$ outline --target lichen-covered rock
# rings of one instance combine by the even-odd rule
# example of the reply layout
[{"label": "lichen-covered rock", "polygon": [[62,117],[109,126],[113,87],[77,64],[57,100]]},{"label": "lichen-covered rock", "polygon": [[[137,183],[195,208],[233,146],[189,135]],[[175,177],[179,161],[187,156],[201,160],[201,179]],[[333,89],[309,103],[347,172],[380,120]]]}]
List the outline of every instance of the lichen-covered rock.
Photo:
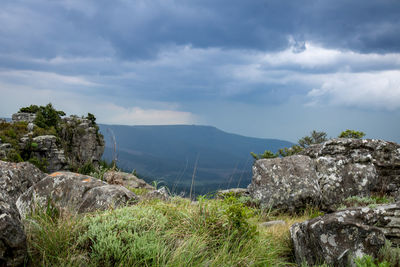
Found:
[{"label": "lichen-covered rock", "polygon": [[50,173],[55,171],[68,169],[69,166],[64,154],[64,150],[57,145],[57,137],[53,135],[42,135],[31,139],[27,137],[22,138],[20,146],[25,147],[30,145],[32,150],[31,157],[37,157],[40,161],[44,161],[46,166],[46,171]]},{"label": "lichen-covered rock", "polygon": [[20,220],[20,216],[16,208],[15,203],[11,203],[9,198],[6,200],[0,197],[0,266],[23,266],[25,258],[27,254],[27,250],[26,237],[22,224]]},{"label": "lichen-covered rock", "polygon": [[154,190],[150,191],[143,196],[144,199],[159,199],[165,201],[169,200],[170,199],[170,195],[168,191],[165,187],[163,187],[157,190]]},{"label": "lichen-covered rock", "polygon": [[321,144],[314,145],[304,150],[302,154],[315,159],[322,157],[330,157],[336,161],[345,160],[347,164],[357,165],[362,168],[369,168],[374,174],[370,177],[361,177],[358,179],[366,178],[368,181],[376,175],[377,181],[372,183],[369,187],[373,186],[373,191],[390,194],[397,191],[400,186],[400,145],[396,143],[382,140],[370,139],[359,139],[339,138],[329,140]]},{"label": "lichen-covered rock", "polygon": [[30,123],[34,122],[35,118],[36,120],[36,115],[35,113],[31,113],[19,112],[12,115],[12,122],[19,122],[24,121]]},{"label": "lichen-covered rock", "polygon": [[265,159],[257,160],[253,166],[253,177],[252,182],[248,188],[251,196],[255,199],[260,201],[264,206],[278,208],[284,210],[294,211],[307,205],[318,205],[321,197],[321,193],[315,169],[315,162],[306,156],[298,155],[283,158]]},{"label": "lichen-covered rock", "polygon": [[0,196],[3,200],[7,200],[8,203],[15,203],[19,196],[29,189],[32,185],[38,182],[46,176],[46,175],[33,165],[27,162],[17,163],[12,163],[8,162],[0,161]]},{"label": "lichen-covered rock", "polygon": [[290,230],[291,236],[294,246],[296,260],[298,264],[306,263],[311,266],[323,262],[335,266],[348,266],[351,261],[354,257],[361,257],[366,254],[376,256],[379,250],[384,244],[386,239],[399,246],[400,242],[400,203],[388,205],[382,205],[375,208],[361,207],[336,212],[301,223],[297,223],[292,226]]},{"label": "lichen-covered rock", "polygon": [[105,149],[103,136],[98,131],[98,126],[94,124],[88,119],[79,118],[75,116],[70,117],[63,118],[63,122],[61,125],[61,131],[60,136],[63,141],[64,139],[64,149],[65,155],[71,167],[77,166],[81,166],[86,163],[91,163],[97,166]]},{"label": "lichen-covered rock", "polygon": [[57,172],[49,175],[34,185],[26,192],[19,197],[16,203],[18,209],[22,217],[37,207],[44,207],[49,200],[56,206],[62,209],[66,209],[72,212],[81,213],[107,209],[111,207],[117,207],[131,202],[135,202],[137,198],[135,194],[122,186],[110,185],[97,179],[92,177],[69,172]]},{"label": "lichen-covered rock", "polygon": [[347,198],[351,196],[367,197],[377,193],[390,195],[397,197],[400,186],[400,144],[378,140],[368,140],[340,138],[330,140],[320,144],[311,146],[303,151],[298,155],[284,158],[264,159],[256,161],[253,167],[253,177],[252,182],[249,186],[249,190],[252,197],[261,200],[261,204],[288,210],[294,210],[298,208],[303,208],[310,204],[316,205],[325,210],[334,210]]},{"label": "lichen-covered rock", "polygon": [[35,183],[39,181],[46,176],[41,171],[31,164],[26,162],[22,163],[12,163],[0,161],[0,266],[19,266],[23,264],[27,251],[26,238],[19,214],[15,204],[17,198]]},{"label": "lichen-covered rock", "polygon": [[143,180],[136,177],[135,175],[123,172],[117,171],[106,171],[108,172],[104,173],[103,178],[106,182],[110,184],[121,185],[127,188],[140,188],[152,190],[156,189],[152,186],[148,184]]}]

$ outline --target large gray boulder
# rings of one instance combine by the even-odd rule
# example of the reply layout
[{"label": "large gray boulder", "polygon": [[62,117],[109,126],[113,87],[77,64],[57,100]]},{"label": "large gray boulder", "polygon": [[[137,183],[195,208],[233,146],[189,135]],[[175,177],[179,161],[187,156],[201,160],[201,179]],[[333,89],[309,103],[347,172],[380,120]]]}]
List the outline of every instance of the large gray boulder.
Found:
[{"label": "large gray boulder", "polygon": [[117,171],[106,171],[108,172],[104,173],[103,178],[107,183],[112,184],[121,185],[127,188],[140,188],[152,190],[156,189],[152,186],[148,184],[143,180],[136,177],[135,175],[123,172]]},{"label": "large gray boulder", "polygon": [[19,196],[22,194],[35,183],[36,183],[46,176],[38,169],[30,163],[12,163],[0,161],[0,266],[19,266],[23,264],[27,253],[26,237],[24,231],[17,208],[16,207],[15,203]]},{"label": "large gray boulder", "polygon": [[321,144],[311,146],[298,155],[282,158],[256,160],[253,169],[253,179],[248,188],[252,197],[261,201],[261,204],[286,210],[295,210],[311,204],[326,210],[336,210],[338,205],[345,199],[351,196],[367,197],[377,193],[391,195],[396,198],[399,194],[400,182],[400,144],[378,140],[344,139],[340,138],[327,141]]},{"label": "large gray boulder", "polygon": [[137,201],[137,198],[135,194],[122,186],[116,185],[110,185],[95,178],[75,173],[67,172],[57,172],[49,175],[34,185],[26,192],[19,197],[16,203],[18,210],[23,218],[32,210],[38,207],[45,207],[49,200],[56,206],[71,212],[82,213],[108,209],[111,207],[116,207]]},{"label": "large gray boulder", "polygon": [[294,211],[307,205],[318,205],[321,197],[321,193],[318,182],[317,175],[315,171],[315,163],[308,156],[296,155],[289,157],[283,158],[265,159],[257,160],[253,167],[253,177],[252,182],[248,188],[251,195],[254,199],[258,200],[265,206]]},{"label": "large gray boulder", "polygon": [[17,163],[12,163],[8,162],[0,161],[0,198],[1,198],[9,203],[15,203],[19,196],[29,189],[32,185],[38,182],[46,176],[46,175],[33,165],[27,162]]},{"label": "large gray boulder", "polygon": [[290,230],[291,236],[294,246],[296,261],[300,266],[304,262],[311,266],[325,262],[329,265],[336,266],[349,266],[355,257],[361,257],[366,254],[376,256],[380,248],[385,244],[385,240],[389,240],[396,245],[400,245],[400,203],[395,204],[378,206],[374,208],[363,207],[350,209],[336,212],[301,223],[297,223],[292,226]]}]

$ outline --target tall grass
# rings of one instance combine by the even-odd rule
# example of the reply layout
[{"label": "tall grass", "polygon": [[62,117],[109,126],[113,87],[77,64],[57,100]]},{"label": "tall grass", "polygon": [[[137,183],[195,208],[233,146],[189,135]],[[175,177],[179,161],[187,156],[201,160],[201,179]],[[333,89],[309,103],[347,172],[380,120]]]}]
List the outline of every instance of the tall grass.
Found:
[{"label": "tall grass", "polygon": [[[286,266],[290,265],[290,246],[285,242],[277,242],[278,238],[272,233],[258,229],[259,215],[256,210],[245,206],[235,198],[231,197],[224,200],[218,200],[202,198],[195,202],[177,197],[168,202],[155,200],[143,201],[134,206],[127,207],[90,214],[79,217],[64,213],[54,215],[45,210],[32,215],[26,222],[26,227],[28,234],[30,265],[35,266]],[[287,236],[289,229],[283,229]]]}]

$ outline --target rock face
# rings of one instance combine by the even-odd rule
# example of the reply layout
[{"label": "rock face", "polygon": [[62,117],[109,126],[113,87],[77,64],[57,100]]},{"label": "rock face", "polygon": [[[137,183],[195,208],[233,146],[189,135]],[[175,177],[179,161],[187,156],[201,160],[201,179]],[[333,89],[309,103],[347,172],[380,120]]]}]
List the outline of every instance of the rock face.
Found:
[{"label": "rock face", "polygon": [[46,176],[46,175],[33,165],[27,162],[17,163],[12,163],[8,162],[0,161],[0,196],[3,200],[7,200],[7,203],[15,203],[19,196],[29,189],[32,185],[38,182]]},{"label": "rock face", "polygon": [[249,186],[249,192],[253,198],[260,200],[262,204],[286,210],[294,210],[311,205],[315,205],[327,210],[335,210],[337,205],[349,196],[357,196],[364,197],[376,193],[382,193],[397,196],[400,185],[400,144],[378,140],[340,139],[332,139],[321,144],[315,145],[306,149],[299,155],[282,158],[256,160],[253,169],[253,177],[252,182]]},{"label": "rock face", "polygon": [[81,166],[86,163],[91,162],[96,166],[101,158],[104,151],[104,140],[102,135],[98,131],[97,125],[94,125],[90,120],[73,116],[69,117],[63,118],[63,122],[61,125],[61,139],[65,140],[64,152],[70,166]]},{"label": "rock face", "polygon": [[41,180],[46,175],[30,163],[12,163],[0,161],[0,266],[19,266],[23,264],[27,251],[26,238],[22,224],[20,220],[20,216],[16,207],[15,202],[19,196],[35,183]]},{"label": "rock face", "polygon": [[116,185],[110,185],[97,179],[92,177],[69,172],[57,172],[49,175],[31,187],[23,194],[19,197],[16,203],[18,210],[23,218],[33,209],[38,206],[43,208],[49,200],[56,206],[73,212],[82,213],[100,210],[104,210],[111,207],[117,207],[137,200],[136,195],[124,187]]},{"label": "rock face", "polygon": [[57,125],[58,130],[53,132],[58,136],[52,135],[44,135],[36,136],[34,121],[37,115],[30,113],[19,113],[11,115],[13,119],[11,123],[21,122],[22,121],[28,122],[26,129],[27,134],[18,140],[18,146],[13,148],[11,144],[0,144],[0,159],[4,159],[14,161],[9,156],[12,151],[17,152],[22,155],[24,152],[25,158],[34,159],[35,161],[46,167],[46,171],[50,173],[59,170],[71,170],[75,171],[79,168],[88,163],[92,164],[97,167],[104,151],[104,137],[98,132],[98,127],[94,121],[87,119],[74,116],[63,118],[61,122]]},{"label": "rock face", "polygon": [[22,224],[20,220],[20,216],[16,208],[14,203],[9,203],[8,200],[6,201],[0,197],[0,266],[22,266],[27,253],[27,249],[26,238]]},{"label": "rock face", "polygon": [[296,155],[291,157],[270,159],[264,159],[256,161],[253,167],[253,179],[249,189],[251,196],[260,201],[264,206],[284,209],[288,209],[294,211],[299,208],[301,208],[308,204],[318,204],[320,199],[320,191],[315,170],[315,163],[307,156]]},{"label": "rock face", "polygon": [[36,118],[36,114],[32,113],[19,112],[12,115],[12,122],[18,122],[25,121],[29,123],[32,123]]},{"label": "rock face", "polygon": [[311,266],[325,261],[328,265],[337,266],[349,266],[349,264],[354,257],[361,257],[366,254],[376,256],[379,250],[384,245],[386,238],[398,246],[400,243],[400,203],[388,205],[382,205],[372,209],[367,207],[361,208],[354,208],[333,213],[301,223],[297,223],[292,226],[290,230],[291,236],[294,246],[296,261],[300,266],[304,261]]},{"label": "rock face", "polygon": [[29,144],[32,148],[32,155],[40,160],[45,160],[47,166],[46,171],[49,172],[53,172],[59,170],[66,170],[68,167],[68,163],[66,157],[65,159],[64,150],[59,148],[57,144],[57,140],[56,136],[52,135],[45,135],[41,136],[38,136],[32,139],[25,137],[21,139],[20,147],[25,147]]},{"label": "rock face", "polygon": [[142,188],[152,190],[156,189],[154,187],[148,184],[143,180],[136,177],[135,175],[123,172],[113,171],[109,171],[105,173],[103,177],[106,182],[110,184],[121,185],[127,188]]}]

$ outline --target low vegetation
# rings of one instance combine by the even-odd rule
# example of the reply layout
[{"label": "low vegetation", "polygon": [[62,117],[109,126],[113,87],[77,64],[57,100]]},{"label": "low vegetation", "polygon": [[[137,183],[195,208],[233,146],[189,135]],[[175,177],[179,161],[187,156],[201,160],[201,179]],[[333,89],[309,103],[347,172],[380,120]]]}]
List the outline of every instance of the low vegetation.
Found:
[{"label": "low vegetation", "polygon": [[[28,263],[34,266],[223,266],[294,266],[288,229],[293,222],[309,219],[307,215],[291,217],[247,206],[237,198],[231,196],[224,199],[210,199],[200,196],[197,202],[177,197],[168,202],[153,200],[143,201],[134,206],[127,207],[84,215],[73,215],[67,212],[56,211],[52,205],[31,215],[25,222],[28,239],[29,253]],[[276,219],[278,218],[288,221],[286,225],[268,228],[260,227],[259,223],[267,219]]]}]

